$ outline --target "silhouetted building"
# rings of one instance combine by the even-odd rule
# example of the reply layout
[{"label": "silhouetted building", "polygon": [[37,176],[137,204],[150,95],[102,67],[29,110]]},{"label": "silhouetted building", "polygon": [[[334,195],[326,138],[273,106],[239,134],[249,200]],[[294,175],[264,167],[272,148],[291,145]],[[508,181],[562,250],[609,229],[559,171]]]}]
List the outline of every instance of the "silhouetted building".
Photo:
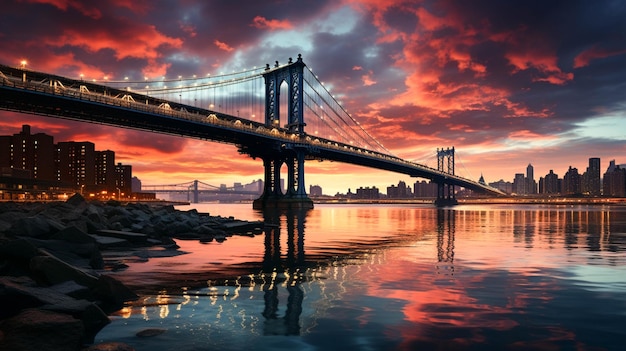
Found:
[{"label": "silhouetted building", "polygon": [[311,185],[309,191],[309,195],[312,196],[322,196],[322,190],[321,186],[317,185]]},{"label": "silhouetted building", "polygon": [[142,188],[142,183],[140,179],[138,177],[134,176],[131,179],[131,189],[132,193],[136,193],[141,192]]},{"label": "silhouetted building", "polygon": [[119,197],[129,196],[132,191],[132,166],[128,165],[123,165],[119,162],[115,167],[116,181],[115,186],[116,184],[116,189]]},{"label": "silhouetted building", "polygon": [[597,196],[601,195],[601,181],[600,158],[589,158],[589,165],[586,171],[583,175],[583,192],[592,196]]},{"label": "silhouetted building", "polygon": [[501,179],[501,180],[495,182],[489,183],[489,186],[500,190],[510,195],[513,191],[513,183]]},{"label": "silhouetted building", "polygon": [[603,195],[610,197],[626,197],[626,168],[623,168],[615,164],[615,160],[611,160],[608,168],[603,177]]},{"label": "silhouetted building", "polygon": [[30,171],[30,175],[33,179],[50,180],[55,180],[54,163],[54,144],[52,136],[42,133],[31,134],[31,130],[29,125],[23,125],[20,133],[9,136],[0,136],[0,168],[5,167],[27,170]]},{"label": "silhouetted building", "polygon": [[572,168],[571,165],[563,178],[563,183],[562,181],[563,186],[562,193],[566,195],[577,194],[582,194],[581,180],[581,176],[578,172],[577,168]]},{"label": "silhouetted building", "polygon": [[380,193],[378,188],[374,187],[370,188],[371,187],[367,187],[365,188],[361,187],[356,190],[356,193],[355,198],[360,199],[379,199],[380,197]]},{"label": "silhouetted building", "polygon": [[259,195],[263,193],[264,185],[264,181],[260,179],[257,180],[243,186],[243,190],[246,191],[255,192]]},{"label": "silhouetted building", "polygon": [[526,179],[523,173],[516,173],[514,178],[513,185],[513,193],[515,193],[519,195],[523,195],[527,194],[526,187]]},{"label": "silhouetted building", "polygon": [[534,170],[533,166],[529,163],[527,167],[525,183],[526,184],[525,188],[526,194],[536,194],[537,192],[537,184],[535,180],[534,179]]},{"label": "silhouetted building", "polygon": [[553,172],[553,170],[550,170],[548,174],[543,179],[543,184],[541,193],[544,194],[556,194],[560,193],[559,180],[558,175]]},{"label": "silhouetted building", "polygon": [[116,179],[115,170],[115,152],[110,150],[104,151],[95,151],[96,184],[99,190],[104,190],[111,191],[115,190],[116,185],[115,184]]},{"label": "silhouetted building", "polygon": [[95,147],[93,143],[89,142],[78,142],[71,141],[67,142],[59,142],[56,148],[57,180],[81,188],[87,188],[84,190],[94,190],[96,183],[95,152]]},{"label": "silhouetted building", "polygon": [[417,198],[437,198],[437,184],[433,182],[422,181],[415,181],[413,188],[413,196]]},{"label": "silhouetted building", "polygon": [[392,185],[389,187],[387,187],[387,197],[390,198],[397,198],[395,199],[404,198],[410,198],[412,194],[411,195],[411,191],[410,187],[407,187],[405,182],[403,181],[399,181],[398,186]]}]

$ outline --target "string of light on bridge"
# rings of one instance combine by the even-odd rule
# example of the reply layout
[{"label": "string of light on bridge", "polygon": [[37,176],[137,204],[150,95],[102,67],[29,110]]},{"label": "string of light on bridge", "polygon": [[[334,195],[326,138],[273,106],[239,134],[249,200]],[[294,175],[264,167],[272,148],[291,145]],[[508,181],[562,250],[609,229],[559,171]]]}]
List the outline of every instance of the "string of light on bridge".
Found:
[{"label": "string of light on bridge", "polygon": [[[156,79],[146,77],[142,80],[126,77],[122,80],[110,80],[106,77],[101,83],[119,89],[130,91],[148,96],[226,114],[261,123],[265,122],[265,85],[263,74],[267,68],[263,66],[244,70],[239,72],[199,75],[188,77],[179,76],[174,78],[163,77]],[[307,125],[304,130],[309,135],[392,155],[394,154],[364,129],[362,125],[354,118],[310,69],[306,67],[304,79],[304,91],[305,121]],[[282,84],[280,95],[281,122],[285,122],[288,100],[287,84]],[[272,70],[286,65],[271,67]]]}]

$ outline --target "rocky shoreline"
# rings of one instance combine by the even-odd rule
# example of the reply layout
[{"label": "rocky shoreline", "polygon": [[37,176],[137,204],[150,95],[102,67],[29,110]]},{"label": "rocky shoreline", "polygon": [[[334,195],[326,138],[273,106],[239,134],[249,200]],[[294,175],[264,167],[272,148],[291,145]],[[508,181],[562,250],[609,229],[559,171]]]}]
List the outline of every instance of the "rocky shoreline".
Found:
[{"label": "rocky shoreline", "polygon": [[157,247],[175,251],[178,247],[174,239],[191,239],[205,242],[226,240],[229,235],[253,235],[262,231],[264,224],[199,213],[195,210],[183,211],[175,210],[174,205],[87,201],[78,193],[64,202],[38,203],[0,203],[0,350],[133,350],[127,345],[115,343],[92,345],[96,334],[110,322],[108,315],[122,307],[125,303],[137,299],[139,295],[107,273],[126,268],[123,260],[106,260],[107,252],[141,250]]}]

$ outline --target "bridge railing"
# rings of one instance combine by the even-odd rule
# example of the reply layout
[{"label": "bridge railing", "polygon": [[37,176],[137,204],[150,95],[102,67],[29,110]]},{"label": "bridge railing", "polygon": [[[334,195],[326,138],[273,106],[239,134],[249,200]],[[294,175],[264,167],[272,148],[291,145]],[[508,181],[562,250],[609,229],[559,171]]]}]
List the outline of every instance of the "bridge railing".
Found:
[{"label": "bridge railing", "polygon": [[[183,108],[179,109],[172,108],[166,103],[155,105],[149,103],[147,98],[146,103],[138,102],[131,98],[125,98],[124,91],[111,88],[111,92],[117,92],[116,96],[106,95],[107,87],[103,86],[105,93],[95,93],[82,88],[77,89],[70,87],[66,87],[59,81],[40,82],[30,81],[22,77],[7,76],[0,74],[1,85],[32,91],[113,106],[174,118],[239,130],[243,130],[251,134],[262,135],[287,142],[306,147],[310,146],[331,149],[343,152],[356,153],[369,158],[381,160],[418,169],[452,179],[467,182],[468,180],[461,177],[446,173],[430,167],[379,152],[307,134],[301,135],[282,128],[268,128],[265,124],[208,110],[203,110],[207,115],[197,112],[189,112]],[[72,83],[80,84],[79,80]]]}]

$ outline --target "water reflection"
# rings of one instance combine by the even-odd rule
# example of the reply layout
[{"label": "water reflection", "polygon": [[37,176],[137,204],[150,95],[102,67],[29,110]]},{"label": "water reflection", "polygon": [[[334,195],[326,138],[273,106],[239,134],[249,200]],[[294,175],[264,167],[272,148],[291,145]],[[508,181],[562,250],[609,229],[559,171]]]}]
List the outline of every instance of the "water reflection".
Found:
[{"label": "water reflection", "polygon": [[437,268],[439,271],[444,270],[448,271],[450,275],[454,275],[454,247],[455,225],[456,212],[450,209],[437,209],[437,259],[438,263]]},{"label": "water reflection", "polygon": [[[264,276],[272,278],[268,284],[264,284],[263,290],[265,306],[262,314],[265,319],[263,331],[265,335],[300,335],[300,316],[302,312],[302,303],[304,299],[304,293],[300,286],[302,279],[305,260],[304,243],[304,235],[306,216],[309,210],[299,209],[266,209],[263,213],[263,217],[266,224],[264,235],[265,250],[262,269]],[[278,283],[284,284],[288,292],[287,304],[285,313],[281,318],[278,313],[279,302]],[[281,219],[283,215],[285,219],[287,232],[287,249],[286,260],[283,261],[281,253],[281,234],[282,226]]]},{"label": "water reflection", "polygon": [[120,312],[124,325],[116,321],[100,337],[117,340],[127,332],[129,341],[136,341],[132,334],[141,328],[157,325],[167,328],[169,332],[148,341],[142,340],[137,350],[165,349],[188,350],[213,349],[343,349],[609,349],[626,336],[622,330],[626,307],[626,210],[578,207],[522,208],[510,206],[480,208],[463,206],[453,209],[402,207],[321,207],[311,211],[267,211],[257,214],[268,224],[261,235],[205,245],[190,242],[180,243],[190,255],[163,259],[152,266],[176,270],[181,274],[194,268],[181,262],[198,262],[196,269],[214,269],[206,287],[187,286],[182,294],[165,289]]}]

